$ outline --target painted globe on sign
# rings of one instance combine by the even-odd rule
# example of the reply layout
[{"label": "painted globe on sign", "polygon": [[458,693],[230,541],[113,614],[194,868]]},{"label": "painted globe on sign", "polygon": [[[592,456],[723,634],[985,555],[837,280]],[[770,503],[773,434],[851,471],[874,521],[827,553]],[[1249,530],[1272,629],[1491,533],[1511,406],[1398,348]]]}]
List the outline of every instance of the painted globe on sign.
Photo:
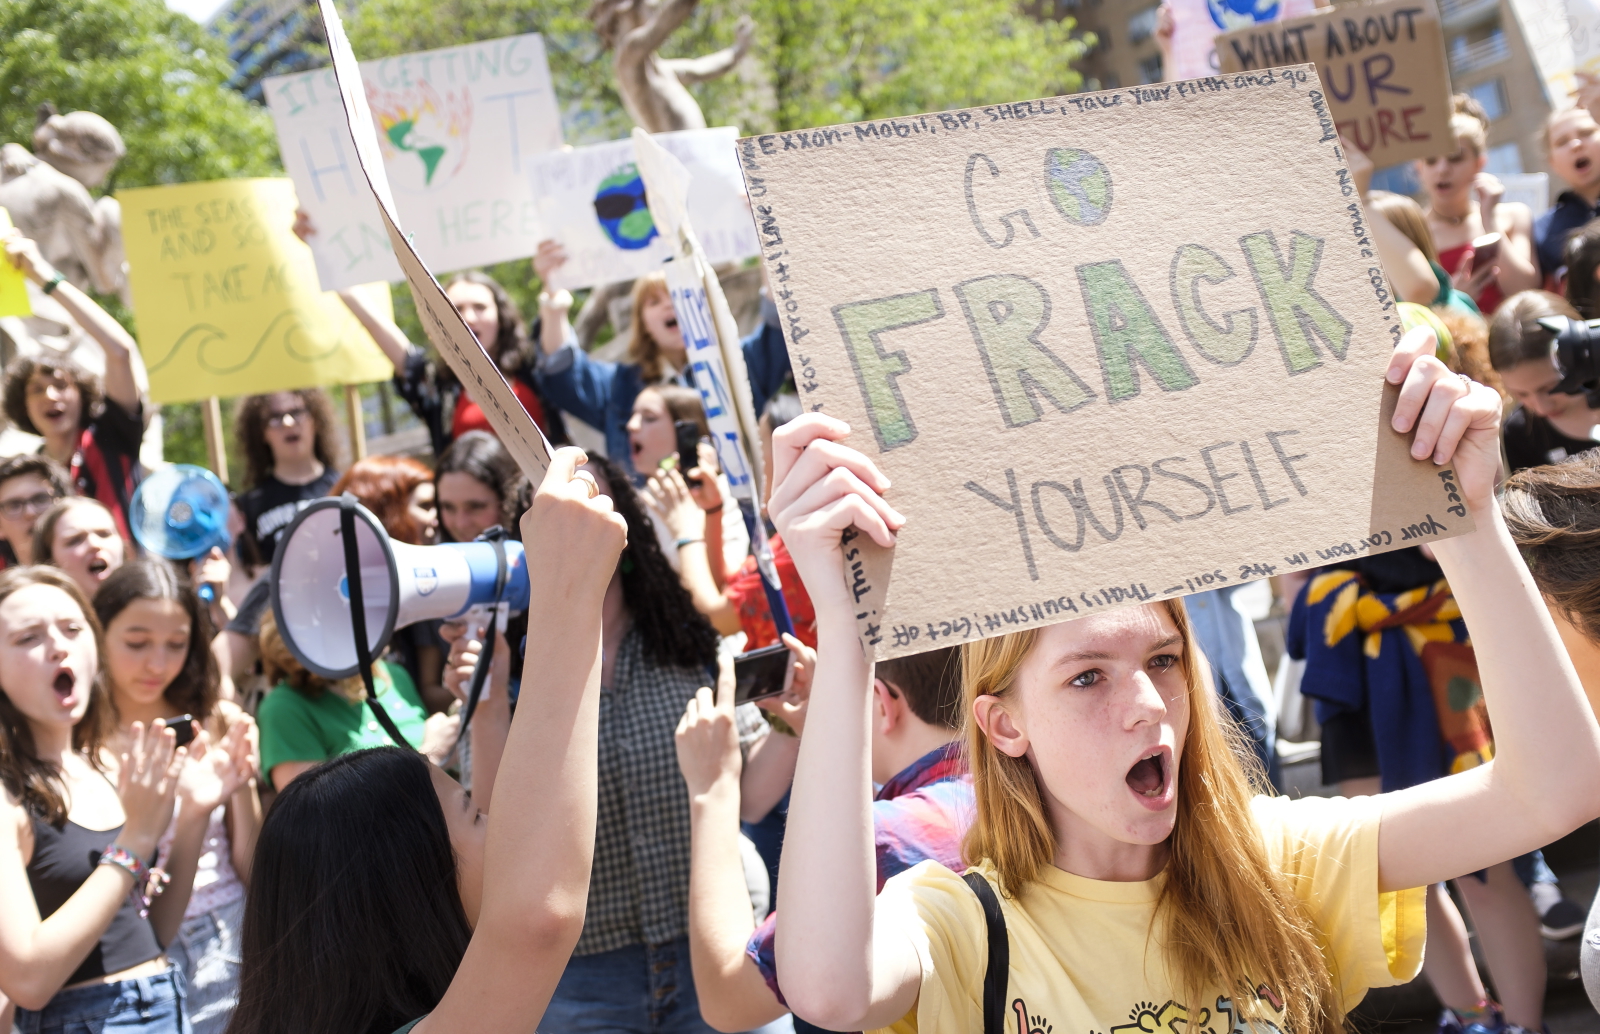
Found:
[{"label": "painted globe on sign", "polygon": [[1110,173],[1098,158],[1084,150],[1072,148],[1053,148],[1046,152],[1045,170],[1048,193],[1058,212],[1071,223],[1087,226],[1099,225],[1108,217],[1112,198],[1112,183]]},{"label": "painted globe on sign", "polygon": [[635,165],[628,163],[616,169],[599,183],[593,203],[598,222],[609,240],[618,247],[627,250],[641,250],[659,235],[647,205],[645,187]]},{"label": "painted globe on sign", "polygon": [[1215,25],[1222,31],[1230,31],[1276,20],[1280,10],[1280,0],[1206,0],[1207,9]]}]

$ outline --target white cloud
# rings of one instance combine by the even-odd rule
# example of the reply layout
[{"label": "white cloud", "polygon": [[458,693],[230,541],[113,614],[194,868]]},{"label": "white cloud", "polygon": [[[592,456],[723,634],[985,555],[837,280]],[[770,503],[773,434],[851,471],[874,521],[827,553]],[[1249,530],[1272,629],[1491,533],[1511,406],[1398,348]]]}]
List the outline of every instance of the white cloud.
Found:
[{"label": "white cloud", "polygon": [[189,15],[197,21],[203,23],[207,20],[226,3],[226,0],[166,0],[168,8],[175,12]]}]

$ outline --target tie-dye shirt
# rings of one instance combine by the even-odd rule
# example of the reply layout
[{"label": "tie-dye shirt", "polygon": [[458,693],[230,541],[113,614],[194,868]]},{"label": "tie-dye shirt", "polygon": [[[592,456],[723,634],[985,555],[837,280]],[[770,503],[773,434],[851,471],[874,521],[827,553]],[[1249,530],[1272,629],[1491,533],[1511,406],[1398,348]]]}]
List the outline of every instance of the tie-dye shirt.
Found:
[{"label": "tie-dye shirt", "polygon": [[[960,858],[960,842],[975,807],[971,779],[957,741],[932,750],[889,780],[876,794],[873,805],[878,891],[888,879],[928,859],[959,872],[964,868]],[[745,949],[780,1002],[787,1004],[778,986],[774,950],[777,914],[775,910],[758,926]]]}]

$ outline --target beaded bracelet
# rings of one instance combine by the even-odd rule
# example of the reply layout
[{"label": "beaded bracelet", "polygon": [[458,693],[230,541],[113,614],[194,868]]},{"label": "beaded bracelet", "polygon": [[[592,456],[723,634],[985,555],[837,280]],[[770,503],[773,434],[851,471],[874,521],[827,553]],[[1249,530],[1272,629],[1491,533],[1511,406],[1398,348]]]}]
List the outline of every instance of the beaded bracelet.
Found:
[{"label": "beaded bracelet", "polygon": [[152,902],[161,895],[170,881],[170,876],[161,868],[146,865],[138,856],[121,845],[114,842],[104,850],[97,864],[113,865],[122,868],[133,876],[134,884],[129,893],[140,903],[140,919],[147,918]]}]

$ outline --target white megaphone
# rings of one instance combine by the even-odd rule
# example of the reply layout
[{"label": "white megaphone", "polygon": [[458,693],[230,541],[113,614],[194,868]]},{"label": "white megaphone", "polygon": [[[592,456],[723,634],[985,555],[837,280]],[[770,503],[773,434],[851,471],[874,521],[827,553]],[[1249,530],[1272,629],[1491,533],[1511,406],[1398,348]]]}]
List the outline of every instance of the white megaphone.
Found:
[{"label": "white megaphone", "polygon": [[[424,620],[455,617],[472,607],[506,603],[512,612],[527,609],[530,591],[523,547],[513,540],[417,546],[391,540],[372,512],[352,502],[361,594],[370,656],[378,656],[395,630]],[[271,602],[276,623],[286,646],[307,669],[323,678],[342,679],[359,673],[359,664],[353,627],[342,525],[342,500],[325,497],[304,508],[287,528],[270,568]]]}]

